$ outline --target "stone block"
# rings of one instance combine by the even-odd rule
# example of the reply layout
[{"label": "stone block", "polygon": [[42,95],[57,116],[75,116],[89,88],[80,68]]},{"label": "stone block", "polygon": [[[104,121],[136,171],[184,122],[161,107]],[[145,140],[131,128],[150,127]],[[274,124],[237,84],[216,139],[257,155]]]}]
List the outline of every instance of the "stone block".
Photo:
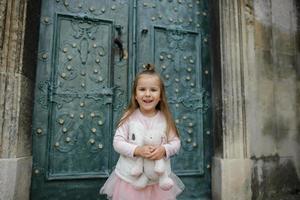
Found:
[{"label": "stone block", "polygon": [[[272,30],[274,51],[275,49],[277,53],[278,52],[279,52],[288,54],[293,55],[296,49],[296,32],[294,32],[291,30],[282,30],[277,27],[273,27]],[[287,22],[285,23],[289,23],[291,22]]]},{"label": "stone block", "polygon": [[274,70],[275,70],[273,66],[273,59],[272,54],[270,50],[266,50],[258,49],[255,52],[255,56],[256,60],[255,65],[257,69],[258,74],[257,75],[259,80],[268,81],[273,81],[274,75]]},{"label": "stone block", "polygon": [[22,75],[20,75],[19,83],[20,85],[20,89],[19,93],[20,97],[19,106],[20,110],[19,113],[18,136],[17,153],[17,157],[28,156],[32,155],[31,154],[32,142],[32,136],[31,132],[32,126],[32,118],[33,96],[33,92],[34,88],[32,80],[31,80],[26,77]]},{"label": "stone block", "polygon": [[1,157],[5,158],[27,156],[31,155],[31,122],[33,94],[33,83],[28,79],[24,76],[20,74],[0,73],[0,83],[1,87],[0,104],[0,114],[1,134],[0,147]]},{"label": "stone block", "polygon": [[267,26],[258,21],[255,21],[255,45],[257,49],[269,50],[272,49],[272,37],[269,36],[272,34],[271,27],[267,27]]},{"label": "stone block", "polygon": [[276,54],[274,57],[274,64],[276,75],[277,78],[278,76],[278,81],[293,80],[294,80],[297,74],[297,59],[295,54],[291,54],[283,53],[279,51],[278,50]]},{"label": "stone block", "polygon": [[283,52],[289,54],[294,54],[296,46],[295,44],[297,27],[297,20],[296,22],[297,16],[297,12],[294,6],[294,0],[287,0],[283,2],[284,1],[278,0],[273,0],[272,3],[272,32],[273,38],[274,48],[277,51]]},{"label": "stone block", "polygon": [[300,183],[299,174],[297,174],[295,165],[290,157],[280,157],[277,155],[269,155],[271,156],[253,157],[252,183],[251,187],[253,196],[252,195],[252,199],[275,200],[290,200],[299,199],[300,195]]},{"label": "stone block", "polygon": [[8,159],[0,159],[0,200],[29,200],[30,188],[31,177],[32,165],[32,157],[21,157],[23,158],[12,159],[14,158]]},{"label": "stone block", "polygon": [[19,88],[18,79],[14,74],[4,73],[0,73],[0,83],[1,87],[0,104],[0,131],[1,137],[0,146],[1,148],[0,153],[1,153],[0,157],[5,158],[16,157],[16,146],[18,139],[18,129],[19,101],[20,97],[18,96],[18,92]]},{"label": "stone block", "polygon": [[255,24],[254,22],[255,28],[255,44],[256,48],[266,50],[270,50],[272,47],[272,37],[270,37],[272,34],[272,20],[271,5],[271,1],[269,0],[262,1],[258,0],[254,0],[254,12]]},{"label": "stone block", "polygon": [[213,159],[212,178],[212,196],[214,200],[251,200],[251,171],[252,161],[249,159],[226,159],[214,157]]}]

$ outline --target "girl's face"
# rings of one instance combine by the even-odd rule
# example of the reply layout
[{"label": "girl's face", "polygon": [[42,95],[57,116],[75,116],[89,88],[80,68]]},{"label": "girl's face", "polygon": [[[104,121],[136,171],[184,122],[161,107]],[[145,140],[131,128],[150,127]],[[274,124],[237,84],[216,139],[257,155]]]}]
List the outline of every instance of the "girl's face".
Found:
[{"label": "girl's face", "polygon": [[149,116],[154,116],[156,113],[156,107],[159,102],[160,102],[161,98],[161,96],[160,81],[158,77],[152,75],[144,74],[139,79],[137,83],[136,91],[136,95],[135,98],[139,104],[140,110],[144,115]]}]

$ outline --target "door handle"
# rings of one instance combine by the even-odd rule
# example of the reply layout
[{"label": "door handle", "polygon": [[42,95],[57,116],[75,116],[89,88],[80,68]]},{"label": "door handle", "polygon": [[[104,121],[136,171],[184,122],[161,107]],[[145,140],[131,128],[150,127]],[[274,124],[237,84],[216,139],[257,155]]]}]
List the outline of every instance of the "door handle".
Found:
[{"label": "door handle", "polygon": [[148,32],[148,28],[143,28],[141,32],[143,34],[147,34]]},{"label": "door handle", "polygon": [[115,37],[114,42],[117,46],[119,49],[119,53],[120,61],[123,59],[124,55],[123,43],[120,38],[116,38]]},{"label": "door handle", "polygon": [[114,40],[114,42],[117,46],[119,50],[119,58],[120,56],[119,60],[121,61],[125,56],[124,56],[125,54],[123,46],[123,42],[121,38],[122,34],[122,29],[124,28],[120,25],[115,25],[115,28],[117,32],[117,36]]}]

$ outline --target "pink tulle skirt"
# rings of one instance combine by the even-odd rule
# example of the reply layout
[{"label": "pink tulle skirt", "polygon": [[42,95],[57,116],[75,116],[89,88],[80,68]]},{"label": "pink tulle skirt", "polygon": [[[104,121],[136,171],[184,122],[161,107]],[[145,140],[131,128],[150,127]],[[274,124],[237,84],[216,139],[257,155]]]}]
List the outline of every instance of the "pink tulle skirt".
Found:
[{"label": "pink tulle skirt", "polygon": [[131,184],[125,181],[120,178],[113,172],[100,190],[100,194],[106,194],[108,199],[111,200],[176,200],[176,196],[178,196],[184,189],[184,185],[181,181],[175,174],[171,174],[170,176],[173,180],[175,184],[174,185],[170,190],[166,191],[160,189],[159,185],[155,184],[149,185],[144,188],[139,190],[134,188]]}]

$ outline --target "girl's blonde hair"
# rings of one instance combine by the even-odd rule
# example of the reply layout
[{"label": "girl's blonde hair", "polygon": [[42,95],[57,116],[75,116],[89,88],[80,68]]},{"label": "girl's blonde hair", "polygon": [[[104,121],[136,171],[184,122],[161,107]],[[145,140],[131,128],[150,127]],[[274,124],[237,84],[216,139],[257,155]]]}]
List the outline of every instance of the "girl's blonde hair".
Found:
[{"label": "girl's blonde hair", "polygon": [[156,107],[156,109],[161,111],[165,117],[167,125],[167,135],[169,138],[169,134],[172,130],[179,138],[179,134],[176,125],[174,121],[168,105],[166,96],[165,87],[163,82],[160,76],[155,70],[155,68],[153,64],[147,64],[144,70],[139,73],[138,74],[135,78],[132,88],[131,97],[129,104],[122,117],[119,121],[117,127],[121,126],[138,107],[139,109],[139,105],[136,99],[135,100],[136,94],[136,90],[139,79],[141,79],[143,75],[147,75],[156,76],[158,79],[160,83],[160,87],[161,97],[159,102]]}]

